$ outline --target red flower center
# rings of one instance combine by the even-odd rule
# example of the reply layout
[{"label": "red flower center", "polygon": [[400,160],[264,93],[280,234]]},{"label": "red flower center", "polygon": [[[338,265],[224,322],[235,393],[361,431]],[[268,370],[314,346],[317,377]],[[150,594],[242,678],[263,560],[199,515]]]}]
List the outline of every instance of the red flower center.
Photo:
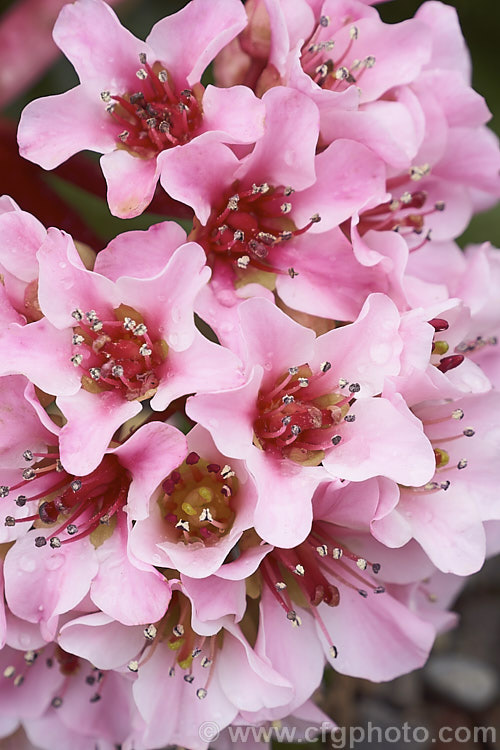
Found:
[{"label": "red flower center", "polygon": [[[34,546],[41,547],[49,543],[52,548],[58,548],[62,545],[88,536],[102,525],[107,525],[115,514],[126,504],[128,491],[131,480],[128,472],[121,465],[115,455],[105,455],[99,466],[91,473],[83,477],[76,477],[67,473],[59,462],[58,452],[41,454],[28,450],[23,454],[26,460],[41,459],[22,472],[22,481],[12,487],[0,486],[0,497],[5,498],[13,491],[21,490],[34,481],[53,474],[53,481],[40,492],[29,497],[20,493],[15,501],[20,508],[28,502],[41,501],[36,514],[24,518],[16,519],[12,516],[6,516],[5,526],[13,526],[17,523],[36,522],[52,525],[58,523],[57,527],[47,536],[36,536]],[[69,536],[62,540],[58,536],[65,531]]]},{"label": "red flower center", "polygon": [[335,433],[340,420],[353,421],[354,417],[348,414],[353,395],[361,389],[357,383],[350,384],[347,393],[339,392],[349,384],[345,380],[339,384],[339,391],[322,393],[315,387],[320,379],[332,366],[328,361],[321,365],[320,372],[313,374],[309,366],[291,367],[286,375],[278,379],[272,388],[259,393],[257,404],[258,415],[254,423],[254,441],[262,449],[277,457],[285,457],[304,465],[318,465],[323,459],[325,450],[341,442],[341,437]]},{"label": "red flower center", "polygon": [[82,384],[85,389],[92,392],[100,392],[106,390],[119,390],[127,400],[142,400],[152,397],[158,385],[157,368],[167,356],[168,348],[164,340],[152,341],[141,315],[136,311],[123,305],[115,311],[115,320],[101,320],[93,309],[85,313],[78,309],[71,313],[79,325],[73,329],[74,354],[71,360],[75,366],[83,369]]},{"label": "red flower center", "polygon": [[196,219],[192,238],[204,247],[209,261],[213,263],[216,259],[223,259],[235,267],[244,271],[248,268],[275,273],[289,273],[293,278],[296,274],[293,268],[282,269],[276,261],[276,250],[285,242],[304,233],[315,223],[320,222],[320,216],[314,215],[305,227],[298,230],[290,216],[293,210],[292,195],[294,191],[291,187],[271,186],[266,183],[254,184],[249,189],[242,189],[237,181],[212,211],[205,227],[201,226]]},{"label": "red flower center", "polygon": [[202,112],[200,102],[203,91],[201,84],[196,84],[196,93],[189,89],[178,91],[169,73],[157,61],[152,66],[148,64],[145,53],[139,56],[142,66],[136,74],[141,83],[141,91],[122,95],[112,95],[109,91],[101,92],[101,98],[108,104],[107,111],[123,129],[118,136],[119,142],[137,154],[149,158],[166,149],[186,143],[194,137],[199,129],[202,119]]},{"label": "red flower center", "polygon": [[376,60],[374,56],[370,55],[363,59],[352,59],[349,64],[348,60],[352,57],[353,47],[359,36],[359,29],[353,24],[349,30],[349,40],[343,51],[339,50],[338,54],[334,56],[331,54],[336,47],[336,41],[329,37],[327,30],[330,24],[329,16],[322,15],[313,33],[301,49],[301,65],[304,71],[322,88],[336,91],[340,91],[359,81],[366,70],[372,68],[375,64]]}]

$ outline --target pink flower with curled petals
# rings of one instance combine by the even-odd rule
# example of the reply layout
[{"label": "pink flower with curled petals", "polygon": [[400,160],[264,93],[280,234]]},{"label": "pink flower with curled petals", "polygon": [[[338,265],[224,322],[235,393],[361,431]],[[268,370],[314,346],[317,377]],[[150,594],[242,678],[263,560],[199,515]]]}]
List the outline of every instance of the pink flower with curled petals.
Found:
[{"label": "pink flower with curled petals", "polygon": [[54,40],[74,65],[80,79],[79,85],[63,94],[40,99],[30,103],[23,113],[18,136],[22,155],[50,170],[84,148],[102,153],[101,164],[108,186],[108,202],[112,213],[123,218],[139,215],[151,201],[159,177],[171,171],[170,154],[190,141],[200,139],[215,143],[254,143],[261,135],[263,123],[263,107],[249,89],[239,86],[226,91],[209,85],[206,89],[199,83],[204,70],[218,51],[245,26],[246,16],[239,0],[215,0],[210,5],[210,13],[206,13],[205,0],[194,0],[177,13],[166,17],[156,24],[144,43],[122,26],[111,8],[101,0],[79,0],[61,11],[54,29]]},{"label": "pink flower with curled petals", "polygon": [[157,567],[172,568],[187,576],[205,578],[218,570],[238,542],[243,532],[252,527],[254,510],[257,498],[256,488],[242,461],[230,461],[217,450],[208,432],[198,425],[188,433],[186,455],[182,464],[175,468],[164,480],[158,491],[151,499],[148,516],[136,521],[130,535],[130,548],[136,558]]},{"label": "pink flower with curled petals", "polygon": [[[326,475],[358,481],[380,474],[405,483],[423,483],[433,475],[434,461],[431,446],[423,434],[421,426],[402,401],[396,407],[384,398],[372,398],[382,391],[385,379],[398,373],[403,344],[399,334],[400,316],[392,302],[382,295],[370,295],[355,323],[329,332],[317,338],[312,331],[295,323],[277,308],[264,300],[248,300],[240,305],[241,347],[249,375],[246,383],[239,388],[194,396],[187,401],[187,414],[210,431],[217,446],[224,455],[243,459],[256,482],[259,496],[255,514],[255,529],[265,541],[285,547],[300,543],[308,533],[312,517],[311,500],[313,492]],[[409,452],[415,457],[410,465],[405,458]]]},{"label": "pink flower with curled petals", "polygon": [[[412,96],[404,87],[414,80],[430,57],[431,43],[423,23],[414,19],[397,24],[384,24],[375,9],[355,0],[326,0],[322,2],[263,0],[249,20],[249,26],[239,37],[243,58],[238,66],[233,59],[239,55],[234,43],[226,56],[222,53],[216,67],[217,74],[221,72],[225,84],[243,81],[261,94],[270,86],[285,85],[304,93],[316,103],[320,111],[322,140],[328,144],[335,138],[352,138],[367,145],[392,166],[404,167],[417,152],[420,134]],[[252,45],[252,26],[256,37],[265,43]],[[223,67],[226,61],[229,65],[229,76]]]},{"label": "pink flower with curled petals", "polygon": [[[389,479],[375,478],[362,483],[350,482],[341,487],[328,481],[319,486],[313,497],[313,521],[310,533],[302,543],[291,548],[267,547],[256,569],[250,572],[251,580],[258,582],[260,614],[255,650],[296,686],[295,700],[300,701],[311,689],[311,660],[323,651],[328,661],[339,672],[377,681],[390,679],[424,663],[436,633],[434,627],[406,604],[400,592],[427,578],[434,570],[433,565],[414,541],[402,549],[392,550],[377,541],[370,532],[374,519],[393,508],[398,498],[397,488]],[[222,567],[212,578],[214,594],[229,608],[231,599],[246,589],[248,573],[237,559]],[[279,717],[272,709],[256,716],[247,712],[244,717],[248,723],[263,719],[272,720]],[[183,577],[195,603],[201,596],[201,587]],[[218,592],[217,578],[224,577],[226,586]],[[209,612],[209,608],[201,608],[202,615]]]},{"label": "pink flower with curled petals", "polygon": [[[92,660],[98,667],[104,664],[116,669],[123,669],[136,676],[133,685],[134,698],[145,727],[132,736],[139,747],[157,747],[166,743],[179,742],[188,747],[206,749],[207,743],[198,733],[198,727],[211,716],[217,715],[220,728],[229,725],[240,711],[259,711],[272,706],[282,717],[288,713],[294,698],[295,686],[254,651],[238,626],[228,617],[220,623],[206,625],[197,619],[193,604],[180,583],[171,582],[174,589],[172,603],[164,617],[145,628],[129,628],[122,635],[123,627],[107,621],[98,613],[78,618],[65,624],[61,630],[61,641],[68,650]],[[314,671],[317,685],[321,677],[324,661],[320,655],[318,666]],[[108,644],[113,635],[119,646],[110,650]],[[169,706],[169,721],[165,722],[165,698]],[[185,722],[186,710],[192,720]]]},{"label": "pink flower with curled petals", "polygon": [[[52,639],[57,629],[59,616],[76,607],[88,593],[96,606],[128,625],[162,617],[170,599],[170,588],[165,578],[150,565],[136,558],[129,550],[130,517],[147,514],[151,497],[166,473],[175,468],[185,454],[186,446],[184,435],[171,426],[156,422],[141,427],[124,443],[106,453],[95,470],[86,475],[78,475],[66,470],[59,458],[56,426],[49,449],[43,452],[25,449],[25,460],[34,462],[22,471],[18,469],[17,483],[5,488],[3,504],[20,505],[18,493],[22,493],[22,506],[30,507],[30,515],[6,517],[5,524],[10,527],[36,524],[10,548],[5,560],[6,594],[10,610],[17,616],[40,625],[46,641]],[[31,436],[28,432],[24,437],[28,446]]]},{"label": "pink flower with curled petals", "polygon": [[[275,287],[287,305],[294,305],[293,287],[288,283],[281,283],[280,276],[290,278],[301,290],[300,297],[304,300],[311,292],[316,274],[320,274],[324,258],[333,242],[335,255],[347,256],[345,274],[351,273],[355,287],[357,267],[340,236],[332,236],[329,232],[357,212],[375,205],[386,197],[384,163],[364,146],[348,140],[339,140],[317,155],[318,127],[318,109],[304,94],[279,86],[267,92],[263,98],[266,109],[265,132],[251,153],[241,160],[226,145],[192,142],[183,149],[183,160],[190,160],[191,169],[183,169],[178,159],[181,152],[172,153],[172,161],[177,160],[177,168],[165,177],[165,189],[175,198],[191,205],[196,214],[194,230],[190,236],[203,246],[213,273],[211,284],[200,296],[198,304],[200,314],[214,329],[224,342],[237,320],[234,309],[244,296],[259,294],[254,287],[262,283],[261,296],[269,296],[269,290]],[[336,302],[332,291],[329,312],[344,312]],[[307,244],[301,245],[302,238],[311,238]],[[327,298],[326,284],[322,296]],[[234,344],[234,335],[228,339]]]},{"label": "pink flower with curled petals", "polygon": [[85,268],[70,237],[52,228],[37,256],[40,264],[38,298],[43,317],[40,321],[23,326],[11,324],[0,340],[4,372],[22,372],[47,393],[57,396],[57,403],[67,421],[60,433],[61,458],[67,468],[78,474],[86,474],[96,468],[114,433],[125,421],[140,412],[142,399],[151,398],[153,409],[164,410],[174,398],[206,388],[221,387],[241,382],[237,357],[228,350],[205,339],[194,326],[193,301],[208,279],[209,273],[202,248],[192,242],[179,247],[156,276],[148,279],[121,278],[116,282]]}]

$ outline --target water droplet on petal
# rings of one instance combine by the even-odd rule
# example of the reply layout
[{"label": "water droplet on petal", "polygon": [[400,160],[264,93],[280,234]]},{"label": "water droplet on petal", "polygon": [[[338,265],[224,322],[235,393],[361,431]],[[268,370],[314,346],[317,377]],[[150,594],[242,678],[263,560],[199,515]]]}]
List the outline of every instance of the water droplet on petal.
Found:
[{"label": "water droplet on petal", "polygon": [[383,364],[387,362],[390,358],[392,353],[392,345],[388,342],[379,342],[381,343],[372,344],[370,348],[370,356],[373,362],[377,364]]},{"label": "water droplet on petal", "polygon": [[46,559],[45,564],[47,570],[53,571],[59,569],[63,565],[65,560],[64,555],[59,553],[50,556]]},{"label": "water droplet on petal", "polygon": [[36,567],[36,562],[34,558],[29,556],[25,556],[20,559],[19,563],[19,567],[20,567],[22,571],[29,573],[34,571]]}]

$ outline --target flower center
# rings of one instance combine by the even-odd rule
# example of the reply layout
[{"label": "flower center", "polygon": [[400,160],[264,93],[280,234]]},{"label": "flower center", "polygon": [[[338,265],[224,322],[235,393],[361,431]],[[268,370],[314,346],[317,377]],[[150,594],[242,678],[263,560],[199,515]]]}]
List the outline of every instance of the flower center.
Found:
[{"label": "flower center", "polygon": [[[49,543],[52,548],[58,548],[62,545],[90,535],[102,525],[108,525],[115,513],[126,504],[130,478],[127,471],[123,469],[116,456],[106,454],[97,469],[82,478],[67,474],[60,463],[58,453],[37,454],[28,450],[23,454],[26,460],[31,461],[35,458],[42,458],[22,472],[22,481],[12,487],[0,486],[0,497],[5,498],[13,491],[25,488],[29,483],[52,475],[54,481],[45,486],[42,492],[29,497],[20,493],[15,501],[17,506],[22,507],[28,502],[41,501],[36,514],[20,519],[8,515],[5,520],[5,526],[13,526],[18,523],[35,522],[50,525],[59,524],[48,536],[36,536],[35,547],[42,547]],[[58,537],[64,531],[69,536],[62,540]]]},{"label": "flower center", "polygon": [[191,626],[191,605],[188,599],[179,592],[174,590],[167,613],[161,621],[147,626],[144,630],[145,643],[135,658],[128,663],[128,668],[132,673],[137,673],[142,665],[150,659],[161,642],[166,642],[168,648],[174,652],[174,656],[168,671],[168,676],[173,678],[177,665],[185,672],[183,676],[184,681],[191,685],[195,680],[193,672],[193,661],[198,658],[201,667],[207,670],[207,677],[203,686],[196,689],[196,696],[201,700],[207,696],[207,689],[213,674],[217,651],[222,645],[222,633],[212,636],[201,636],[194,631]]},{"label": "flower center", "polygon": [[376,61],[374,56],[370,55],[363,59],[354,59],[347,65],[347,60],[352,57],[353,45],[359,37],[359,28],[353,25],[349,30],[349,40],[343,52],[334,58],[330,53],[334,50],[336,42],[328,36],[326,30],[330,24],[330,17],[322,15],[310,39],[304,45],[301,52],[301,64],[305,73],[310,76],[315,83],[322,88],[336,91],[340,91],[359,81],[364,72],[374,66]]},{"label": "flower center", "polygon": [[[348,395],[337,391],[318,395],[314,387],[314,395],[310,395],[310,386],[314,384],[332,367],[328,361],[321,365],[319,373],[313,374],[309,366],[291,367],[286,375],[279,378],[271,389],[260,392],[257,401],[257,416],[254,422],[254,441],[257,446],[276,457],[285,457],[303,465],[319,465],[323,459],[325,450],[338,444],[342,438],[336,433],[336,428],[342,419],[353,421],[354,417],[348,413],[353,394],[361,390],[357,383],[349,384]],[[347,386],[347,381],[340,381],[339,390]]]},{"label": "flower center", "polygon": [[297,229],[290,216],[293,208],[291,197],[294,191],[291,187],[271,186],[266,183],[252,185],[250,189],[240,189],[236,182],[211,213],[206,226],[202,227],[195,219],[195,227],[192,238],[202,245],[206,252],[208,260],[213,263],[216,258],[227,260],[233,266],[244,271],[248,268],[275,273],[288,273],[293,277],[297,273],[291,268],[283,270],[276,263],[276,248],[295,237],[304,233],[315,223],[320,221],[319,215],[315,214],[304,228]]},{"label": "flower center", "polygon": [[122,95],[112,95],[108,90],[101,93],[102,100],[107,103],[107,111],[111,116],[123,129],[118,136],[119,143],[141,156],[149,158],[166,149],[186,143],[194,137],[199,129],[202,119],[202,109],[198,98],[202,93],[201,83],[196,85],[199,90],[195,93],[189,89],[178,91],[169,73],[157,61],[152,66],[148,64],[146,56],[143,52],[139,57],[142,66],[136,74],[141,84],[141,91]]},{"label": "flower center", "polygon": [[74,310],[72,315],[79,324],[73,330],[74,354],[71,359],[75,367],[83,368],[82,385],[84,389],[93,392],[117,390],[128,400],[142,400],[152,397],[156,391],[158,384],[156,369],[167,356],[168,348],[166,342],[162,340],[152,341],[141,315],[136,311],[123,305],[115,311],[115,320],[101,320],[93,309],[85,313],[78,309]]},{"label": "flower center", "polygon": [[192,451],[181,466],[170,474],[162,485],[163,492],[158,501],[164,518],[176,531],[178,540],[187,544],[200,541],[207,545],[214,544],[231,530],[235,515],[231,502],[238,489],[238,480],[230,467],[208,462]]},{"label": "flower center", "polygon": [[333,608],[341,603],[338,583],[357,592],[364,598],[368,598],[370,592],[376,594],[384,593],[385,588],[360,574],[370,568],[375,575],[380,571],[380,564],[371,562],[355,554],[344,545],[339,544],[333,536],[334,528],[328,523],[315,521],[310,534],[304,543],[293,549],[274,548],[261,565],[262,581],[267,585],[293,625],[301,626],[301,619],[296,613],[293,602],[309,610],[320,626],[330,647],[330,654],[334,659],[337,655],[337,649],[334,645],[317,608],[322,602]]}]

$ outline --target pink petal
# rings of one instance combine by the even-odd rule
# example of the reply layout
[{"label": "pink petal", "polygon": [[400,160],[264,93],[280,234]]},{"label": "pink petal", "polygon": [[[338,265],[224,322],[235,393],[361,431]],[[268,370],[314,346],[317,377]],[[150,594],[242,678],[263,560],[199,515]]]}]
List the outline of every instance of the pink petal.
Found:
[{"label": "pink petal", "polygon": [[166,476],[181,464],[187,454],[187,444],[186,439],[180,431],[170,425],[159,422],[154,422],[142,426],[135,432],[120,446],[112,451],[120,459],[120,464],[130,472],[132,479],[128,494],[127,503],[128,512],[133,520],[147,517],[150,499],[157,487]]},{"label": "pink petal", "polygon": [[500,195],[500,181],[498,177],[498,172],[500,168],[500,158],[498,148],[498,140],[494,133],[486,127],[478,128],[457,128],[450,130],[446,152],[442,159],[434,168],[434,175],[438,176],[489,192],[497,196]]},{"label": "pink petal", "polygon": [[181,10],[164,18],[154,25],[146,41],[155,51],[163,64],[172,74],[181,89],[186,81],[190,87],[200,81],[203,72],[221,49],[228,43],[245,27],[247,20],[245,12],[239,0],[212,0],[208,14],[205,0],[193,0]]},{"label": "pink petal", "polygon": [[128,532],[126,513],[119,511],[117,523],[112,535],[96,551],[100,569],[92,581],[90,593],[92,600],[98,608],[119,622],[127,626],[146,624],[159,621],[164,616],[171,598],[170,585],[163,575],[150,566],[144,566],[141,570],[131,562],[127,553]]},{"label": "pink petal", "polygon": [[181,352],[171,350],[162,368],[162,375],[158,389],[151,401],[151,407],[158,411],[162,411],[175,399],[182,395],[223,390],[241,385],[244,381],[240,359],[227,348],[209,341],[197,330],[193,342],[189,348]]},{"label": "pink petal", "polygon": [[[392,479],[396,482],[411,486],[422,486],[432,478],[435,468],[435,458],[431,444],[423,432],[420,422],[407,410],[405,414],[400,403],[398,409],[385,398],[373,398],[360,400],[350,409],[356,417],[355,422],[339,428],[343,440],[324,458],[323,465],[333,476],[360,482],[373,476],[381,475]],[[408,462],[408,455],[413,458]]]},{"label": "pink petal", "polygon": [[467,82],[470,82],[471,74],[471,65],[469,52],[461,31],[456,8],[433,0],[423,3],[416,13],[416,17],[430,28],[432,43],[432,55],[426,66],[426,69],[445,69],[459,72]]},{"label": "pink petal", "polygon": [[216,621],[229,614],[235,615],[237,621],[241,620],[246,609],[246,590],[243,581],[234,582],[224,580],[215,576],[208,578],[191,578],[182,574],[182,582],[190,599],[191,599],[196,617],[205,622]]},{"label": "pink petal", "polygon": [[4,647],[6,640],[6,621],[4,599],[4,586],[3,567],[0,571],[0,651]]},{"label": "pink petal", "polygon": [[216,140],[211,133],[207,133],[182,146],[164,151],[157,158],[161,169],[160,182],[165,191],[173,198],[192,207],[201,224],[207,223],[212,207],[220,202],[224,193],[234,181],[240,162],[229,148]]},{"label": "pink petal", "polygon": [[[76,309],[80,309],[84,312],[95,309],[98,316],[113,316],[112,309],[119,306],[120,300],[113,283],[99,274],[86,269],[76,249],[71,236],[55,228],[50,228],[38,254],[40,267],[39,276],[38,299],[43,312],[53,325],[59,329],[72,328],[76,323],[71,313]],[[71,344],[71,334],[67,330],[65,334]]]},{"label": "pink petal", "polygon": [[[166,221],[153,225],[146,231],[136,230],[125,232],[116,236],[106,247],[98,253],[94,267],[95,272],[101,274],[114,281],[123,276],[129,276],[137,278],[146,278],[155,276],[161,272],[176,249],[186,242],[186,233],[176,221]],[[144,247],[147,247],[147,254],[144,253]]]},{"label": "pink petal", "polygon": [[70,397],[58,397],[57,404],[67,420],[61,431],[59,441],[61,461],[67,471],[77,476],[83,476],[93,471],[99,464],[116,430],[129,419],[141,412],[141,404],[137,401],[126,401],[121,395],[113,391],[106,391],[99,393],[93,393],[81,389]]},{"label": "pink petal", "polygon": [[2,244],[0,250],[0,263],[5,270],[22,281],[28,283],[37,278],[38,272],[38,266],[36,254],[46,235],[46,231],[42,224],[33,216],[26,212],[18,210],[0,214],[0,228],[2,239]]},{"label": "pink petal", "polygon": [[80,386],[80,377],[70,360],[72,355],[71,334],[67,331],[61,331],[53,327],[45,317],[40,320],[21,327],[12,323],[0,339],[0,359],[1,363],[0,375],[23,374],[46,393],[68,395],[76,392]]},{"label": "pink petal", "polygon": [[[218,675],[221,686],[227,698],[237,705],[241,712],[253,711],[278,706],[282,709],[294,696],[293,687],[289,680],[272,667],[268,659],[260,656],[250,646],[245,638],[234,628],[233,632],[235,637],[225,637],[224,649],[220,652],[220,661],[218,665]],[[238,664],[238,670],[234,670],[234,664]]]},{"label": "pink petal", "polygon": [[74,608],[87,593],[92,579],[97,571],[97,561],[94,548],[89,540],[83,539],[74,544],[66,544],[57,549],[52,549],[48,544],[41,548],[34,547],[34,538],[40,534],[40,530],[36,530],[19,539],[9,551],[5,559],[5,570],[6,580],[5,593],[9,607],[15,615],[32,622],[41,624],[42,633],[47,640],[52,640],[57,630],[58,616]]},{"label": "pink petal", "polygon": [[153,198],[160,172],[159,162],[155,157],[145,158],[133,155],[122,149],[116,149],[101,157],[100,163],[107,185],[107,199],[111,213],[119,218],[126,219],[137,216],[145,210]]},{"label": "pink petal", "polygon": [[147,44],[137,38],[121,25],[116,15],[109,5],[101,0],[79,0],[79,2],[64,6],[56,22],[53,32],[53,36],[56,43],[73,65],[82,83],[86,84],[96,95],[96,100],[101,91],[110,90],[112,94],[121,94],[137,87],[135,72],[140,67],[139,56],[141,52],[148,53],[152,63],[151,51]]},{"label": "pink petal", "polygon": [[315,162],[314,158],[319,132],[319,113],[317,107],[309,98],[297,91],[283,87],[275,87],[266,92],[263,97],[266,107],[265,131],[263,136],[257,143],[247,161],[242,164],[237,176],[245,179],[250,185],[252,181],[259,184],[266,180],[275,185],[291,186],[296,190],[303,190],[311,185],[315,178]]},{"label": "pink petal", "polygon": [[338,225],[369,204],[376,205],[384,200],[386,195],[385,184],[386,171],[384,163],[364,146],[353,141],[339,140],[333,142],[327,149],[317,156],[315,161],[317,178],[315,184],[296,195],[293,200],[293,211],[294,219],[299,227],[307,224],[313,214],[319,214],[322,220],[311,228],[312,232],[322,232]]},{"label": "pink petal", "polygon": [[183,351],[190,346],[195,336],[195,328],[193,311],[194,301],[200,290],[208,281],[211,270],[205,265],[206,257],[202,247],[192,241],[181,246],[175,251],[162,271],[157,276],[147,279],[141,279],[122,277],[116,281],[116,290],[123,302],[144,313],[148,326],[155,330],[176,351]]},{"label": "pink petal", "polygon": [[260,537],[270,544],[281,547],[290,548],[302,543],[310,531],[312,520],[312,497],[319,484],[326,479],[326,474],[321,467],[304,467],[288,459],[276,460],[252,445],[247,457],[247,465],[256,482],[259,501],[256,508],[254,522],[255,528]]},{"label": "pink petal", "polygon": [[[435,636],[434,628],[394,598],[388,593],[376,595],[369,594],[365,600],[356,592],[342,585],[341,590],[341,604],[335,608],[321,607],[320,614],[328,630],[334,638],[338,651],[337,659],[330,661],[336,670],[342,674],[378,681],[389,680],[422,666],[427,658]],[[318,627],[318,634],[328,652],[328,647],[321,632]],[[353,638],[353,633],[363,633],[363,638]]]},{"label": "pink petal", "polygon": [[328,112],[328,117],[323,117],[321,124],[321,133],[326,142],[330,142],[337,138],[350,138],[370,148],[381,158],[390,165],[399,169],[407,169],[417,151],[418,145],[416,138],[415,127],[411,114],[405,106],[398,102],[381,100],[364,106],[363,110],[355,111],[347,111],[336,109]]},{"label": "pink petal", "polygon": [[54,442],[54,435],[41,424],[37,413],[25,397],[24,392],[28,382],[21,376],[12,375],[0,378],[0,422],[2,429],[0,440],[0,466],[7,468],[12,468],[16,466],[25,468],[26,464],[22,455],[27,448],[35,452],[43,451]]},{"label": "pink petal", "polygon": [[225,456],[237,458],[245,458],[251,449],[253,438],[253,424],[256,414],[256,401],[262,378],[262,367],[255,367],[246,384],[232,390],[209,394],[199,394],[188,399],[186,406],[186,412],[190,418],[204,426],[211,434],[217,447]]},{"label": "pink petal", "polygon": [[[183,678],[183,670],[177,668],[174,675],[165,683],[165,678],[172,664],[172,651],[165,642],[160,642],[155,652],[155,657],[146,662],[140,670],[133,688],[134,699],[138,710],[147,727],[140,741],[147,747],[156,748],[169,744],[182,743],[193,750],[206,750],[206,743],[199,738],[198,727],[205,721],[211,721],[216,715],[218,726],[225,726],[233,720],[238,712],[237,707],[228,700],[223,693],[215,670],[206,698],[200,702],[194,695],[193,687],[203,687],[206,681],[206,671],[201,668],[199,659],[193,660],[194,685],[189,685]],[[190,721],[186,723],[184,711],[187,705],[190,710]],[[165,700],[167,700],[170,720],[165,722]]]},{"label": "pink petal", "polygon": [[[287,713],[291,713],[308,699],[321,682],[325,661],[322,647],[317,636],[313,618],[306,612],[302,618],[302,624],[300,628],[293,627],[282,608],[278,604],[269,588],[265,586],[262,592],[260,607],[260,625],[255,650],[260,657],[268,660],[275,670],[289,681],[294,687],[294,694],[287,708]],[[268,709],[262,718],[272,720],[283,716],[283,707],[280,714]],[[289,658],[292,653],[295,658]]]},{"label": "pink petal", "polygon": [[[398,85],[411,83],[418,75],[423,66],[429,61],[431,50],[431,40],[425,24],[420,21],[412,19],[396,24],[382,24],[378,18],[361,18],[356,23],[359,35],[346,61],[347,68],[354,58],[362,60],[369,56],[375,57],[375,65],[364,72],[358,84],[361,90],[361,103],[378,99],[387,91]],[[347,48],[350,40],[350,25],[346,24],[335,34],[337,54]]]},{"label": "pink petal", "polygon": [[398,333],[400,322],[400,316],[393,302],[383,294],[371,294],[367,299],[356,321],[351,325],[341,327],[328,332],[317,338],[314,357],[310,364],[313,370],[317,370],[323,361],[330,361],[333,365],[327,376],[329,380],[336,388],[339,378],[344,378],[351,382],[359,383],[361,387],[360,396],[374,395],[381,392],[385,378],[398,373],[400,368],[400,356],[402,349],[402,341]]},{"label": "pink petal", "polygon": [[265,107],[262,101],[256,97],[251,90],[245,86],[236,86],[229,88],[219,88],[209,85],[206,90],[203,97],[203,118],[201,132],[218,131],[224,136],[220,139],[227,143],[253,143],[263,136],[264,130]]},{"label": "pink petal", "polygon": [[[103,103],[97,94],[93,100],[84,86],[79,85],[61,94],[37,99],[29,103],[22,113],[18,133],[18,141],[21,155],[49,171],[80,151],[86,149],[102,153],[107,153],[116,147],[117,127],[110,115],[105,112]],[[86,57],[91,58],[87,50]]]},{"label": "pink petal", "polygon": [[435,565],[444,572],[462,576],[469,575],[478,571],[484,562],[485,550],[485,533],[478,510],[467,488],[459,485],[453,485],[449,490],[429,493],[423,492],[416,494],[403,490],[398,511],[406,518],[410,526],[412,535],[419,543]]},{"label": "pink petal", "polygon": [[275,305],[266,299],[252,298],[242,303],[238,309],[242,333],[246,347],[245,360],[248,368],[258,364],[264,369],[263,386],[267,387],[272,386],[277,378],[281,378],[291,366],[299,366],[311,360],[315,339],[315,335],[313,331],[295,322]]},{"label": "pink petal", "polygon": [[144,643],[143,628],[126,627],[103,612],[98,612],[79,617],[64,624],[60,630],[58,641],[63,649],[89,661],[100,669],[114,669],[125,666],[140,650]]}]

